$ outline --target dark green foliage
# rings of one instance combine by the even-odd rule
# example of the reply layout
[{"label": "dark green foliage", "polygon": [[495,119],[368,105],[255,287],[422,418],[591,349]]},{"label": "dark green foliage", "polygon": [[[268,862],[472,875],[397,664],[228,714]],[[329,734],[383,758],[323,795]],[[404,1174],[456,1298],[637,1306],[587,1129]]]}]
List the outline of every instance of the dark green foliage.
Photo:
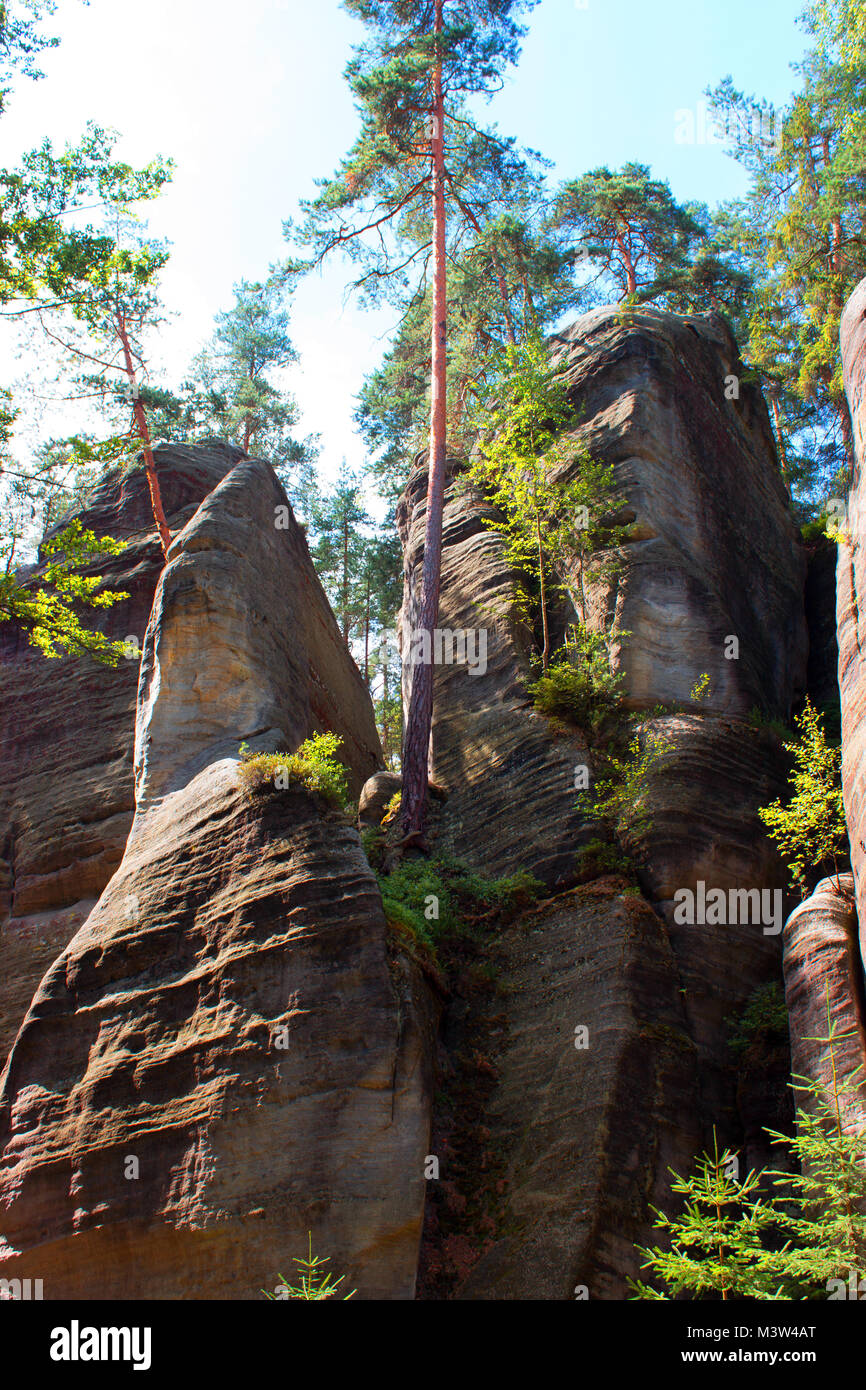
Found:
[{"label": "dark green foliage", "polygon": [[619,173],[603,166],[563,185],[553,201],[550,222],[568,242],[577,265],[590,267],[591,274],[582,286],[581,297],[585,307],[608,302],[612,293],[620,303],[654,303],[664,308],[691,313],[713,310],[735,317],[741,313],[751,288],[750,277],[727,257],[713,235],[709,213],[702,204],[678,205],[667,182],[652,179],[648,166],[628,162]]},{"label": "dark green foliage", "polygon": [[732,1052],[738,1057],[748,1050],[756,1040],[763,1039],[770,1043],[782,1042],[788,1037],[788,1015],[783,992],[778,983],[774,981],[758,986],[750,995],[745,1008],[738,1017],[726,1020],[730,1028],[729,1045]]},{"label": "dark green foliage", "polygon": [[[856,1113],[862,1103],[860,1072],[843,1079],[836,1047],[844,1038],[832,1021],[827,1000],[828,1033],[819,1040],[827,1046],[824,1061],[831,1080],[827,1091],[821,1081],[798,1077],[791,1083],[804,1102],[797,1111],[794,1137],[767,1130],[770,1140],[789,1149],[795,1172],[769,1170],[740,1177],[735,1155],[729,1151],[699,1157],[694,1175],[686,1179],[674,1174],[672,1190],[686,1199],[683,1212],[673,1217],[656,1210],[656,1228],[669,1236],[669,1249],[638,1247],[653,1283],[632,1282],[633,1297],[662,1301],[682,1295],[767,1300],[820,1300],[849,1297],[849,1279],[856,1289],[866,1265],[866,1132],[843,1125],[843,1109]],[[777,1019],[777,1011],[770,1005],[770,1020]]]},{"label": "dark green foliage", "polygon": [[758,730],[767,730],[773,733],[780,739],[790,738],[792,730],[780,718],[767,715],[757,706],[753,706],[750,711],[747,722],[751,728]]},{"label": "dark green foliage", "polygon": [[326,491],[314,491],[308,521],[313,562],[337,617],[344,639],[364,633],[365,615],[368,623],[366,573],[368,534],[373,522],[364,505],[361,478],[353,474],[343,460],[336,483]]},{"label": "dark green foliage", "polygon": [[749,175],[747,197],[720,209],[716,219],[730,245],[753,276],[756,288],[743,341],[745,361],[758,369],[772,408],[782,473],[797,496],[820,507],[824,497],[844,495],[853,461],[853,441],[841,376],[839,325],[845,301],[866,271],[866,188],[863,177],[863,160],[866,33],[862,0],[808,0],[801,22],[810,40],[802,61],[795,65],[799,85],[789,101],[777,108],[738,90],[729,76],[709,93],[715,115],[735,133],[732,152]]},{"label": "dark green foliage", "polygon": [[609,643],[604,636],[578,627],[575,631],[575,641],[554,657],[547,671],[526,687],[536,707],[546,715],[567,720],[585,729],[593,727],[601,716],[616,708],[622,693],[622,677],[610,670]]},{"label": "dark green foliage", "polygon": [[390,874],[376,872],[386,914],[393,918],[429,947],[434,947],[439,939],[465,929],[473,916],[492,911],[505,916],[532,902],[542,890],[542,885],[524,870],[502,879],[489,880],[457,861],[443,856],[403,860]]},{"label": "dark green foliage", "polygon": [[385,834],[378,826],[367,826],[360,830],[361,843],[366,857],[371,867],[375,870],[382,869],[387,848],[387,840]]},{"label": "dark green foliage", "polygon": [[619,849],[615,843],[596,837],[580,848],[576,857],[576,867],[581,879],[588,880],[608,874],[620,874],[630,877],[634,874],[635,867],[633,861]]},{"label": "dark green foliage", "polygon": [[273,381],[274,375],[298,359],[289,335],[288,280],[278,273],[261,282],[241,281],[234,286],[235,302],[231,309],[217,314],[212,340],[194,362],[182,405],[192,418],[196,437],[212,435],[232,440],[250,454],[271,461],[294,502],[300,470],[315,456],[312,441],[296,439],[294,432],[298,416],[294,399]]}]

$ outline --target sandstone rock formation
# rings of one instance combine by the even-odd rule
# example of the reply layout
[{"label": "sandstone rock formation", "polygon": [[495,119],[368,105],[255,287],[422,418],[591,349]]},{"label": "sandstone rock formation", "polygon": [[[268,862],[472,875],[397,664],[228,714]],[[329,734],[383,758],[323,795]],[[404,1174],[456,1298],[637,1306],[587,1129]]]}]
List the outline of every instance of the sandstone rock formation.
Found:
[{"label": "sandstone rock formation", "polygon": [[341,734],[357,788],[378,763],[372,708],[312,570],[301,528],[274,529],[274,507],[285,500],[269,466],[250,460],[233,469],[175,539],[155,599],[142,661],[136,746],[137,812],[122,862],[92,914],[45,977],[15,1044],[0,1087],[0,1269],[6,1278],[38,1270],[47,1297],[259,1298],[312,1240],[363,1296],[409,1297],[413,1292],[424,1197],[423,1160],[428,1145],[432,1012],[416,969],[390,946],[378,890],[355,831],[342,815],[305,789],[241,791],[237,777],[237,744],[292,746],[325,722]]},{"label": "sandstone rock formation", "polygon": [[493,1078],[469,1144],[484,1156],[467,1154],[468,1183],[446,1138],[442,1163],[442,1206],[435,1215],[445,1237],[426,1241],[422,1268],[434,1288],[456,1262],[449,1236],[449,1205],[469,1200],[484,1213],[458,1251],[468,1267],[462,1279],[458,1268],[453,1293],[459,1298],[574,1299],[580,1285],[591,1300],[628,1297],[627,1278],[639,1275],[635,1243],[654,1243],[647,1202],[666,1208],[670,1201],[670,1168],[686,1171],[703,1139],[695,1105],[696,1057],[678,987],[678,971],[663,923],[645,902],[624,892],[624,880],[605,878],[552,898],[485,945],[484,958],[504,984],[459,1029],[461,1047],[476,1051],[492,1025],[483,1061]]},{"label": "sandstone rock formation", "polygon": [[[590,582],[590,618],[631,632],[617,652],[630,708],[671,745],[650,776],[651,821],[629,840],[640,881],[578,872],[577,851],[598,833],[579,806],[577,770],[597,771],[587,735],[539,715],[525,692],[532,642],[486,501],[449,460],[431,773],[442,793],[432,818],[435,847],[492,876],[530,869],[553,895],[471,948],[457,944],[443,1028],[421,962],[386,924],[376,880],[347,818],[303,787],[242,789],[237,748],[292,750],[316,729],[340,735],[361,825],[378,824],[398,781],[383,768],[369,699],[314,574],[302,529],[278,516],[286,500],[268,465],[213,450],[214,468],[187,505],[152,602],[145,583],[133,618],[117,613],[120,635],[144,630],[134,736],[128,671],[118,673],[118,701],[91,740],[84,693],[76,706],[93,751],[79,773],[74,808],[51,817],[35,761],[14,772],[14,909],[45,936],[0,1000],[10,1032],[27,1012],[0,1082],[0,1277],[42,1277],[47,1298],[258,1298],[312,1241],[362,1297],[412,1297],[426,1200],[421,1296],[474,1298],[624,1298],[637,1243],[652,1243],[650,1206],[670,1207],[670,1166],[683,1173],[713,1134],[762,1162],[762,1125],[779,1123],[783,1042],[767,1079],[736,1068],[728,1031],[756,986],[781,977],[783,867],[756,814],[785,787],[785,758],[766,716],[786,717],[806,686],[805,558],[787,508],[761,393],[744,381],[730,400],[724,387],[740,374],[736,348],[722,320],[601,309],[573,324],[553,344],[578,413],[574,437],[617,468],[631,527],[619,576]],[[824,979],[851,1017],[857,982],[851,916],[826,901],[826,886],[787,923],[785,968],[795,1052],[801,1057]],[[417,464],[397,511],[405,552],[404,645],[417,613],[427,469]],[[760,915],[719,922],[677,920],[676,899],[699,888],[758,893]],[[83,858],[97,904],[73,939],[70,916],[52,937],[39,913],[72,912]],[[557,636],[576,613],[565,599],[552,615]],[[121,505],[113,492],[101,503],[119,535]],[[689,692],[707,671],[711,697],[698,707]],[[441,1159],[439,1182],[424,1181],[427,1155]],[[432,1094],[450,1094],[431,1131]],[[848,767],[849,814],[860,813]],[[45,695],[26,714],[37,728]]]},{"label": "sandstone rock formation", "polygon": [[242,739],[253,749],[294,748],[314,731],[333,730],[342,740],[341,756],[347,766],[350,792],[356,797],[365,781],[381,766],[381,753],[370,700],[360,675],[348,652],[311,562],[304,533],[290,515],[284,528],[286,497],[270,466],[258,460],[241,461],[200,506],[191,524],[175,540],[155,598],[141,664],[135,750],[136,802],[138,813],[187,781],[205,764],[236,753]]},{"label": "sandstone rock formation", "polygon": [[[451,460],[445,499],[439,630],[444,633],[484,634],[483,655],[471,644],[464,661],[446,659],[457,647],[442,646],[443,662],[436,664],[432,748],[432,777],[448,794],[440,825],[440,846],[494,877],[525,868],[551,887],[566,887],[575,881],[575,854],[592,835],[577,805],[575,768],[589,763],[588,746],[577,730],[552,737],[549,722],[535,711],[525,691],[531,635],[515,613],[513,577],[504,559],[501,536],[484,526],[484,517],[493,515],[475,489],[467,486],[458,462]],[[396,511],[404,552],[405,585],[401,625],[404,653],[408,651],[408,634],[414,630],[420,595],[420,572],[426,512],[427,469],[423,462],[414,470]],[[404,676],[404,706],[408,698]]]},{"label": "sandstone rock formation", "polygon": [[856,895],[861,951],[866,961],[866,616],[866,468],[866,280],[862,280],[848,302],[841,323],[841,342],[845,384],[854,428],[855,460],[846,516],[839,525],[848,538],[838,546],[837,573],[837,625],[839,649],[839,683],[842,711],[843,785]]},{"label": "sandstone rock formation", "polygon": [[[866,1130],[866,1034],[863,1023],[863,976],[857,934],[853,876],[843,873],[837,882],[833,877],[821,880],[809,898],[794,911],[786,924],[784,938],[785,998],[789,1016],[792,1074],[821,1082],[828,1100],[832,1103],[834,1062],[829,1047],[819,1040],[827,1037],[832,1022],[841,1036],[833,1048],[837,1075],[852,1084],[861,1097],[843,1095],[840,1106],[845,1129],[854,1132]],[[809,1107],[808,1099],[800,1095],[796,1103]]]},{"label": "sandstone rock formation", "polygon": [[358,806],[358,819],[361,826],[378,827],[381,823],[389,802],[401,788],[401,778],[399,774],[381,770],[366,781],[361,791]]},{"label": "sandstone rock formation", "polygon": [[[42,975],[85,918],[120,861],[133,816],[134,799],[132,741],[139,659],[135,658],[108,669],[87,657],[46,660],[13,623],[0,625],[0,1067]],[[122,555],[100,559],[96,572],[105,574],[107,586],[130,597],[107,610],[93,610],[86,619],[116,640],[132,636],[142,645],[162,564],[143,468],[124,473],[114,472],[90,493],[85,507],[74,514],[99,536],[111,535],[128,543]],[[192,448],[157,447],[155,456],[167,518],[173,532],[180,531],[207,494],[243,454],[235,447],[216,443]]]},{"label": "sandstone rock formation", "polygon": [[[789,715],[793,698],[804,689],[807,637],[803,606],[805,561],[777,463],[767,409],[758,386],[747,379],[727,321],[717,316],[682,316],[646,309],[621,311],[603,308],[583,316],[551,340],[554,361],[580,414],[574,442],[585,444],[595,459],[615,466],[617,483],[626,495],[630,534],[623,568],[610,582],[593,584],[593,626],[615,615],[616,629],[629,633],[618,659],[627,676],[629,700],[636,708],[685,699],[703,672],[710,675],[709,709],[747,716],[754,705],[764,713]],[[729,637],[738,639],[738,656],[725,655]],[[565,463],[558,476],[569,477],[570,465]]]},{"label": "sandstone rock formation", "polygon": [[[756,1144],[754,1097],[743,1092],[728,1045],[729,1025],[758,985],[780,977],[785,870],[756,813],[785,788],[785,763],[779,738],[761,723],[769,716],[787,718],[806,685],[805,559],[781,481],[765,404],[758,389],[742,379],[736,344],[723,320],[607,309],[585,315],[552,342],[578,416],[573,438],[616,469],[631,530],[618,576],[589,584],[590,622],[631,633],[615,654],[626,683],[626,703],[672,745],[650,779],[651,822],[629,846],[640,866],[642,932],[655,916],[656,945],[645,954],[625,941],[619,968],[679,1037],[676,1067],[657,1039],[646,1047],[645,1065],[660,1079],[656,1118],[646,1122],[689,1162],[694,1149],[710,1142],[714,1125],[722,1142]],[[523,866],[560,890],[575,881],[575,853],[592,834],[576,807],[574,768],[594,763],[581,732],[556,728],[534,710],[525,692],[531,636],[514,613],[514,585],[498,535],[483,526],[490,507],[451,463],[445,504],[440,629],[487,631],[487,668],[437,664],[431,773],[447,794],[439,822],[440,844],[489,874],[511,873]],[[500,1071],[484,1122],[504,1144],[510,1123],[523,1124],[508,1178],[526,1211],[541,1200],[534,1154],[557,1142],[555,1124],[519,1111],[518,1093],[544,1094],[543,1062],[531,1053],[531,1028],[518,1000],[538,986],[546,1001],[559,986],[579,998],[596,965],[580,943],[585,902],[574,901],[568,928],[560,915],[554,955],[540,954],[527,971],[519,951],[503,967],[515,1046],[504,1043]],[[466,1284],[475,1294],[517,1296],[518,1285],[566,1289],[592,1269],[603,1297],[622,1296],[622,1251],[611,1257],[617,1219],[586,1227],[554,1274],[541,1251],[584,1212],[621,1212],[622,1186],[600,1157],[578,1206],[571,1166],[548,1178],[544,1201],[551,1222],[486,1254]],[[419,460],[397,510],[407,568],[402,621],[405,654],[417,611],[427,467]],[[642,1027],[640,1010],[621,1000],[620,1059],[612,1049],[600,1061],[591,1103],[618,1120],[623,1145],[638,1139],[616,1108]],[[705,888],[763,892],[772,915],[755,918],[752,904],[736,921],[689,924],[675,921],[674,896]],[[668,1178],[659,1154],[630,1150],[646,1192],[661,1190]],[[564,1112],[567,1078],[550,1063],[551,1106]],[[689,694],[703,673],[710,675],[710,698],[699,708]],[[591,1124],[581,1119],[574,1145],[592,1153]],[[537,1004],[540,1029],[565,1025]],[[559,631],[578,614],[566,609],[553,615]],[[739,379],[739,396],[725,398],[732,378]],[[679,1113],[680,1134],[664,1125]]]}]

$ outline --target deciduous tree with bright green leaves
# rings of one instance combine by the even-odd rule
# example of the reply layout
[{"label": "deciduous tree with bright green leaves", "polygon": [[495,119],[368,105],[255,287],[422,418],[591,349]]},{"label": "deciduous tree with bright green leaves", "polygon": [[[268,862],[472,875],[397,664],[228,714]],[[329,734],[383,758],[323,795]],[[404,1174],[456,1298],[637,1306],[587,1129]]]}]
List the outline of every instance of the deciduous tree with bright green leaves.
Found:
[{"label": "deciduous tree with bright green leaves", "polygon": [[76,518],[55,536],[43,542],[41,549],[44,563],[37,576],[20,579],[13,568],[15,549],[13,540],[0,543],[0,564],[5,564],[0,579],[0,621],[14,621],[26,632],[29,642],[49,658],[86,653],[103,664],[116,666],[123,653],[123,644],[112,641],[101,633],[82,627],[76,607],[106,608],[130,596],[126,593],[104,588],[102,577],[81,573],[100,555],[119,555],[126,545],[109,537],[99,538]]},{"label": "deciduous tree with bright green leaves", "polygon": [[819,878],[831,866],[838,878],[841,862],[847,859],[848,840],[841,780],[841,748],[828,745],[820,716],[807,696],[803,709],[794,722],[800,736],[795,742],[783,745],[795,763],[789,779],[793,795],[787,804],[778,799],[770,805],[759,809],[758,815],[777,845],[789,869],[792,884],[806,895],[811,880]]},{"label": "deciduous tree with bright green leaves", "polygon": [[504,347],[499,357],[499,368],[488,381],[486,406],[478,420],[484,429],[470,463],[470,476],[485,487],[504,520],[488,519],[485,524],[504,535],[508,562],[538,583],[542,635],[541,668],[546,673],[552,650],[549,616],[551,586],[560,587],[566,570],[576,565],[583,623],[587,622],[584,572],[590,557],[603,546],[615,547],[621,529],[613,525],[610,515],[621,501],[612,467],[598,463],[567,431],[574,422],[574,411],[545,344],[534,335],[522,343]]}]

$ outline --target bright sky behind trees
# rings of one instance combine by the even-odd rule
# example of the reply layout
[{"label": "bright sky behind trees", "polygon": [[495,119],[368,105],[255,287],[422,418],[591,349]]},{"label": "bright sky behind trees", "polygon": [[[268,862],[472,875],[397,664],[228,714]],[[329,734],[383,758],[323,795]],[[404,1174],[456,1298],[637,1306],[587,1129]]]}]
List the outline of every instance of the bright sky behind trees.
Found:
[{"label": "bright sky behind trees", "polygon": [[[161,152],[178,162],[174,183],[149,211],[149,231],[173,242],[172,258],[163,280],[165,303],[177,316],[161,329],[152,358],[175,381],[212,332],[214,314],[231,306],[234,281],[261,279],[286,250],[280,225],[313,190],[313,180],[331,174],[356,134],[357,120],[341,71],[362,31],[333,0],[248,0],[240,7],[225,0],[90,0],[60,0],[51,31],[62,41],[42,58],[43,82],[19,81],[1,129],[0,165],[13,166],[21,153],[49,136],[57,143],[78,139],[88,118],[121,132],[117,155],[139,165]],[[799,0],[545,0],[531,13],[522,61],[488,111],[501,129],[554,161],[551,182],[576,177],[599,164],[648,163],[655,177],[669,180],[675,197],[713,203],[745,191],[745,175],[719,144],[677,142],[678,113],[690,108],[700,131],[704,89],[731,72],[739,89],[783,103],[796,83],[789,66],[804,50]],[[363,446],[352,425],[353,402],[365,374],[378,364],[395,317],[393,310],[365,312],[343,299],[348,269],[336,259],[302,285],[292,304],[291,335],[301,361],[284,376],[302,411],[299,432],[321,434],[323,472],[333,477],[344,454],[353,467],[363,463]],[[67,433],[62,407],[44,416],[41,432]],[[5,379],[23,374],[0,344],[0,368]]]}]

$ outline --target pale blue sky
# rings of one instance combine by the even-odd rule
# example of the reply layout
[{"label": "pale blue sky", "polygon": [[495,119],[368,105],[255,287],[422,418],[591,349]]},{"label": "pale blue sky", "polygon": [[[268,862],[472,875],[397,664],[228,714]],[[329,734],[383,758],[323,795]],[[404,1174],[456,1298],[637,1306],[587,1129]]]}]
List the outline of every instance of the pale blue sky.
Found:
[{"label": "pale blue sky", "polygon": [[[174,184],[151,213],[150,230],[174,242],[173,258],[164,278],[165,298],[177,317],[161,332],[157,351],[169,378],[178,374],[209,335],[214,313],[231,305],[233,281],[260,278],[284,250],[280,227],[319,177],[329,174],[352,142],[357,121],[342,72],[360,28],[331,0],[150,0],[138,5],[125,0],[60,0],[55,26],[62,45],[44,58],[45,81],[20,84],[0,128],[0,164],[8,165],[47,134],[57,141],[77,139],[88,117],[123,133],[118,153],[135,162],[159,153],[175,156],[178,168]],[[677,143],[677,111],[698,110],[704,88],[730,73],[739,87],[782,103],[796,82],[789,66],[804,50],[797,0],[544,0],[533,13],[520,65],[489,109],[502,130],[556,161],[550,179],[573,177],[596,165],[639,160],[670,181],[676,196],[714,202],[743,191],[742,174],[719,145]],[[303,285],[294,302],[291,331],[302,360],[286,376],[303,410],[303,428],[322,434],[322,471],[332,474],[344,453],[354,465],[365,457],[351,419],[361,379],[380,360],[393,315],[342,307],[346,268],[338,262]],[[40,428],[64,433],[69,412],[48,412]]]}]

